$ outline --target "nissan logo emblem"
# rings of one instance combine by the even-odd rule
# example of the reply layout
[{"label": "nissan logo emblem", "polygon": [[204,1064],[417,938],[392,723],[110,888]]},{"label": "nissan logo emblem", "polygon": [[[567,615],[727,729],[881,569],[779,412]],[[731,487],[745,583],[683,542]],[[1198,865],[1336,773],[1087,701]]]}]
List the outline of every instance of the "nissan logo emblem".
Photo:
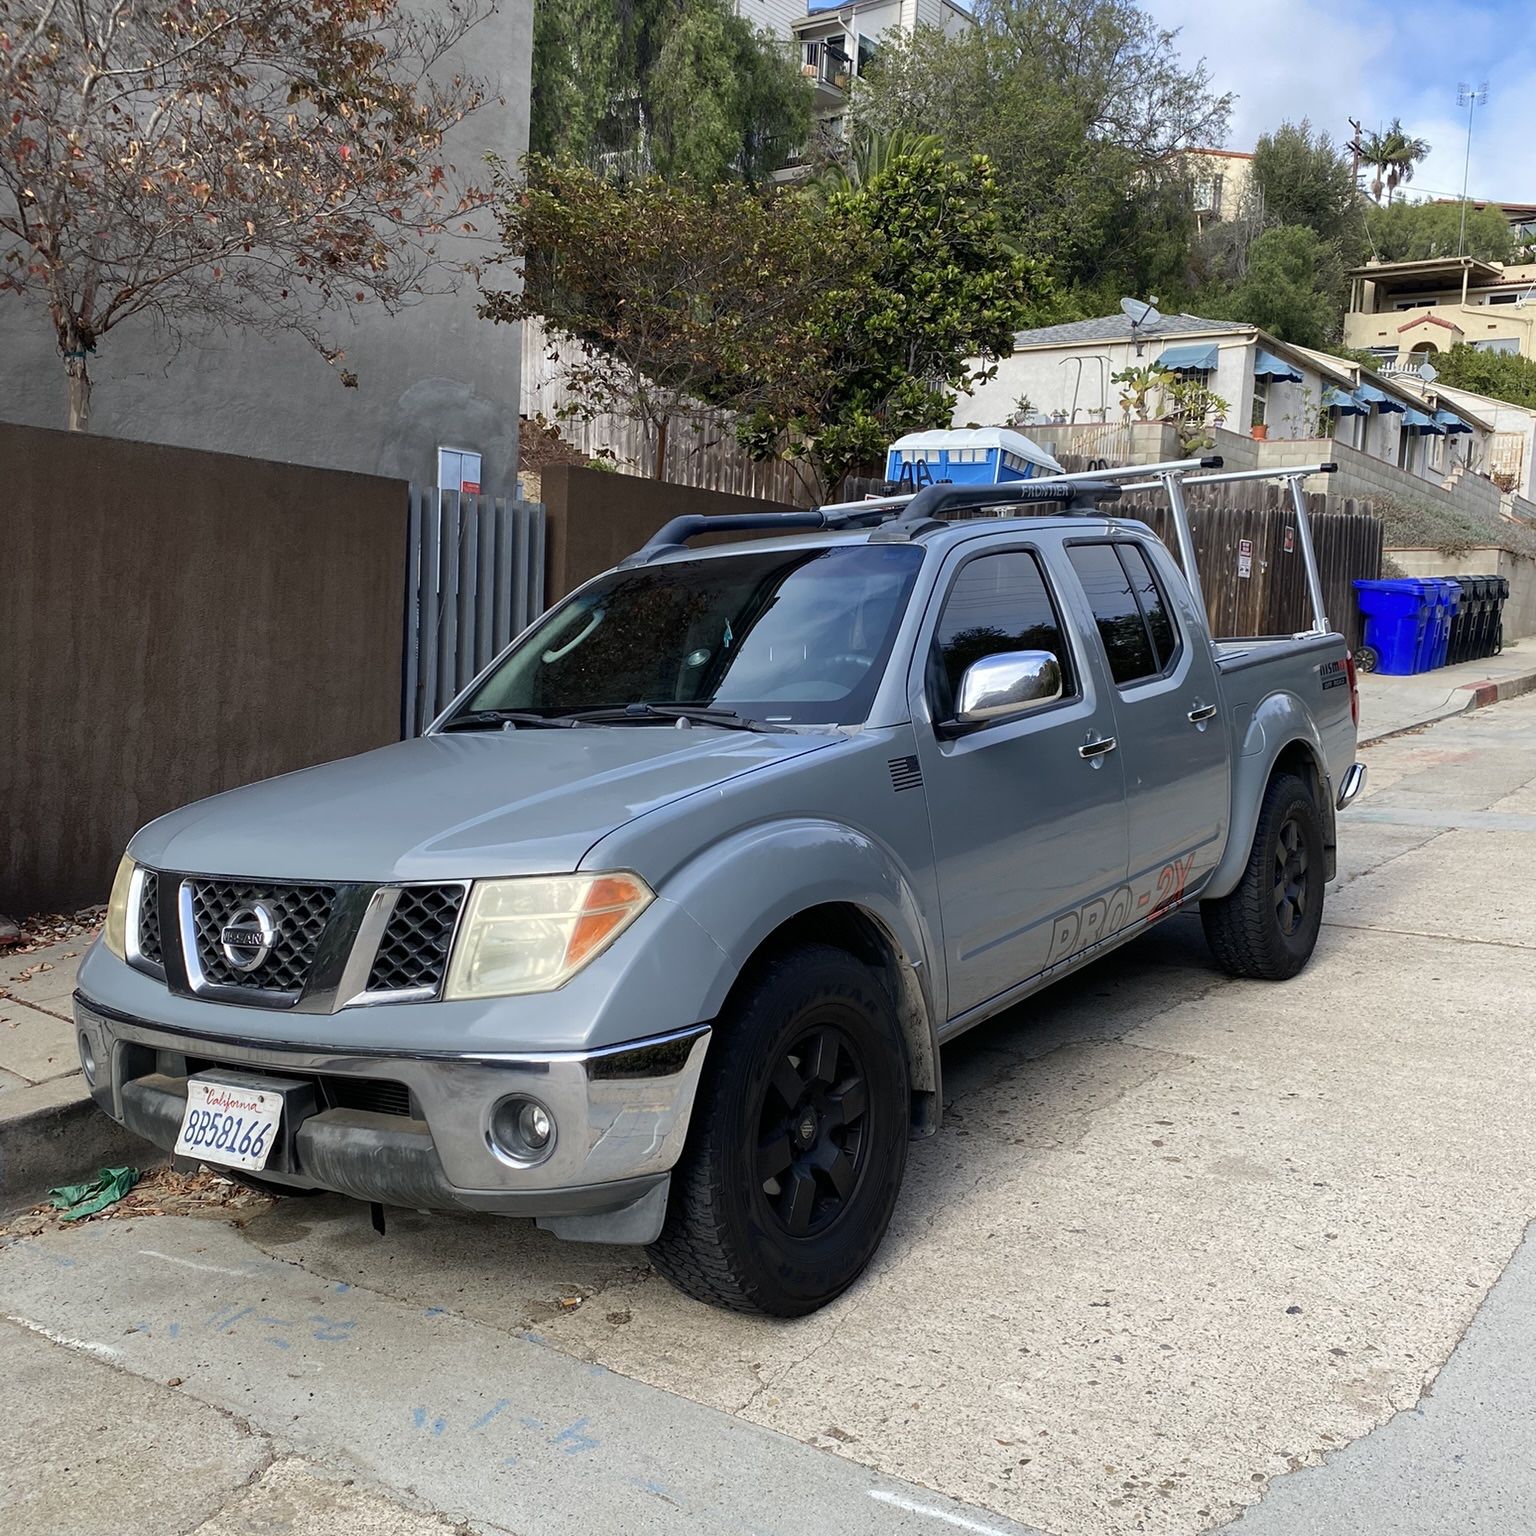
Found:
[{"label": "nissan logo emblem", "polygon": [[258,901],[234,914],[220,932],[219,939],[221,952],[228,963],[237,970],[247,972],[254,970],[268,959],[277,940],[279,932],[273,910],[264,902]]}]

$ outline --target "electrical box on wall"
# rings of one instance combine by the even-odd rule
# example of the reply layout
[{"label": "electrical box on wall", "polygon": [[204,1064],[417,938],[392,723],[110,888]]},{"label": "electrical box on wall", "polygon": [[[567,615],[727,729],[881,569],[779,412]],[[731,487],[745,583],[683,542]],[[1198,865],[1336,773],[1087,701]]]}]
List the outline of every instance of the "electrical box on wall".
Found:
[{"label": "electrical box on wall", "polygon": [[481,454],[475,451],[440,446],[438,450],[438,485],[440,489],[478,495],[481,491]]}]

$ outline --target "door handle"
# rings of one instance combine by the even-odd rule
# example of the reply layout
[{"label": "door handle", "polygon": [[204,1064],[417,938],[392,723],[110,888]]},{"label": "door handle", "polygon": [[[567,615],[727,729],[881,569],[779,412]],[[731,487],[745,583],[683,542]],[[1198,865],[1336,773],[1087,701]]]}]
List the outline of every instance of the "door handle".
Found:
[{"label": "door handle", "polygon": [[1113,737],[1106,737],[1083,745],[1078,748],[1079,755],[1085,759],[1092,759],[1108,753],[1116,749],[1118,741]]},{"label": "door handle", "polygon": [[1218,712],[1218,708],[1215,704],[1192,709],[1188,714],[1188,718],[1191,723],[1201,723],[1214,717]]}]

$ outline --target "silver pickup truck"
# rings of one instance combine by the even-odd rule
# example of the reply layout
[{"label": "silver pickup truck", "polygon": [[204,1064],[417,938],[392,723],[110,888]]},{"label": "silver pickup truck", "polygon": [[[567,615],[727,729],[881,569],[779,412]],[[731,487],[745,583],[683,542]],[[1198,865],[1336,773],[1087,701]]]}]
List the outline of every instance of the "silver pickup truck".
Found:
[{"label": "silver pickup truck", "polygon": [[[1218,964],[1236,975],[1283,980],[1309,960],[1334,864],[1335,814],[1360,788],[1353,669],[1343,639],[1323,621],[1304,510],[1298,505],[1317,623],[1299,636],[1213,643],[1198,592],[1149,528],[1102,511],[1118,488],[1066,478],[979,490],[940,484],[904,500],[733,520],[683,519],[538,619],[420,738],[221,794],[158,819],[133,837],[116,879],[104,935],[82,964],[75,1007],[83,1069],[101,1109],[159,1147],[280,1191],[333,1190],[383,1206],[527,1216],[566,1239],[647,1244],[655,1267],[694,1297],[745,1310],[801,1315],[846,1289],[882,1241],[901,1184],[909,1138],[934,1133],[941,1115],[941,1045],[1195,902]],[[769,536],[690,550],[704,527]],[[1160,478],[1175,496],[1187,570],[1192,550],[1175,467]]]}]

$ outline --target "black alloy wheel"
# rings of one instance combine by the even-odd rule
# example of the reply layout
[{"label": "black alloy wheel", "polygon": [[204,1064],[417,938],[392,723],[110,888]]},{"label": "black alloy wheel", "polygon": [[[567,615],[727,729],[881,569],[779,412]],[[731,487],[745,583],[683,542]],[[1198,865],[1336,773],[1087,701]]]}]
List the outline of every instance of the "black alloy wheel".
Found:
[{"label": "black alloy wheel", "polygon": [[682,1159],[672,1173],[667,1219],[648,1251],[654,1266],[687,1295],[736,1310],[790,1317],[808,1314],[846,1290],[869,1264],[889,1224],[904,1172],[911,1115],[907,1044],[882,972],[852,954],[825,944],[805,943],[760,957],[747,968],[713,1030]]},{"label": "black alloy wheel", "polygon": [[836,1220],[854,1194],[865,1165],[867,1092],[866,1071],[858,1049],[841,1029],[829,1024],[816,1026],[798,1038],[782,1056],[769,1079],[758,1123],[757,1170],[766,1211],[792,1239],[814,1236]]},{"label": "black alloy wheel", "polygon": [[1275,845],[1275,869],[1274,898],[1276,918],[1281,931],[1287,938],[1293,938],[1301,928],[1308,914],[1311,897],[1311,876],[1306,837],[1298,815],[1294,811],[1280,826]]}]

